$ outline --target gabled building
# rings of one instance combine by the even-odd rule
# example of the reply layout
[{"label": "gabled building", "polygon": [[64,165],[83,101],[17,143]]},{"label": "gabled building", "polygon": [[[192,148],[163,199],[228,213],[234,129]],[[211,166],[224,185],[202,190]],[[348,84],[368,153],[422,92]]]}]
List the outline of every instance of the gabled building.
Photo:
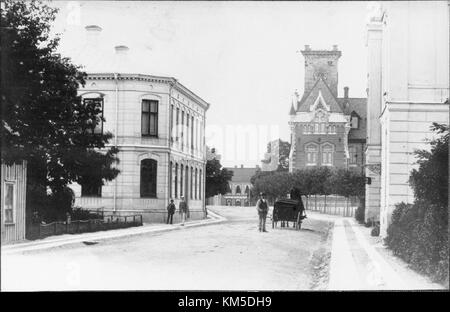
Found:
[{"label": "gabled building", "polygon": [[338,98],[338,61],[342,54],[335,45],[332,50],[312,50],[307,44],[302,52],[305,59],[305,82],[303,95],[300,100],[297,93],[291,107],[289,123],[291,130],[290,172],[300,169],[317,166],[325,166],[354,169],[362,172],[364,164],[364,152],[366,136],[366,98],[349,98],[349,87],[344,87],[344,98]]}]

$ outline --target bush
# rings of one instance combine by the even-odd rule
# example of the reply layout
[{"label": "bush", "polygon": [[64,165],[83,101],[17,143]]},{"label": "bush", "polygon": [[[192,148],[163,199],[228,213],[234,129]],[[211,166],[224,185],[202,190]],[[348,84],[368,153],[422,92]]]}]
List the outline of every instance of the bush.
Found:
[{"label": "bush", "polygon": [[84,209],[80,207],[75,207],[72,211],[70,215],[72,220],[83,220],[98,219],[102,219],[102,215],[100,214],[95,213],[88,210]]},{"label": "bush", "polygon": [[371,234],[371,236],[379,236],[380,232],[380,227],[378,224],[372,229]]},{"label": "bush", "polygon": [[425,201],[416,201],[414,205],[409,205],[402,203],[398,204],[395,209],[392,216],[391,223],[387,230],[387,236],[385,240],[388,247],[393,250],[394,254],[398,256],[410,264],[412,268],[422,273],[429,275],[434,281],[441,282],[447,282],[449,277],[448,238],[448,216],[447,209],[429,203]]},{"label": "bush", "polygon": [[443,135],[431,142],[431,151],[422,150],[417,152],[419,168],[412,170],[409,181],[414,191],[415,199],[414,205],[401,203],[396,206],[391,217],[391,223],[387,230],[386,245],[398,256],[410,264],[412,268],[431,277],[434,281],[448,284],[449,274],[448,227],[448,158],[449,130],[448,126],[434,123],[431,130]]}]

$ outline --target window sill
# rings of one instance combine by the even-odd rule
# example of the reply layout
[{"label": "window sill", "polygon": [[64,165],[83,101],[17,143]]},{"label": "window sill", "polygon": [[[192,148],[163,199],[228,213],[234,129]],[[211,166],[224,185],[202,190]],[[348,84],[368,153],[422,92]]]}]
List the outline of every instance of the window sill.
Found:
[{"label": "window sill", "polygon": [[100,196],[98,195],[82,195],[79,197],[84,198],[102,198],[101,194]]},{"label": "window sill", "polygon": [[4,225],[7,226],[13,226],[17,223],[13,222],[4,222]]},{"label": "window sill", "polygon": [[306,166],[317,166],[317,164],[306,164]]},{"label": "window sill", "polygon": [[159,138],[158,135],[151,135],[141,134],[141,137],[146,138]]},{"label": "window sill", "polygon": [[158,199],[155,195],[154,197],[152,196],[140,196],[140,198],[145,199]]}]

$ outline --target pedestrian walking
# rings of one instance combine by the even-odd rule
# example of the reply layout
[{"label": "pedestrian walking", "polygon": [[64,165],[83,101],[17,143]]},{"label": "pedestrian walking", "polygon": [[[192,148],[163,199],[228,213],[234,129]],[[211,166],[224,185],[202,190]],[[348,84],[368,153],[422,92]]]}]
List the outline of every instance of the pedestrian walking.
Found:
[{"label": "pedestrian walking", "polygon": [[176,208],[175,204],[173,199],[170,199],[170,202],[168,206],[167,207],[167,214],[168,212],[167,220],[166,224],[173,224],[173,216],[175,212]]},{"label": "pedestrian walking", "polygon": [[265,227],[266,223],[266,219],[268,212],[268,204],[264,193],[260,193],[260,197],[258,201],[257,202],[256,207],[258,212],[259,220],[259,231],[266,232],[268,232],[267,231]]},{"label": "pedestrian walking", "polygon": [[181,196],[181,200],[179,204],[179,212],[181,216],[181,224],[183,227],[186,220],[186,217],[188,213],[188,206],[186,201],[185,200],[184,196]]}]

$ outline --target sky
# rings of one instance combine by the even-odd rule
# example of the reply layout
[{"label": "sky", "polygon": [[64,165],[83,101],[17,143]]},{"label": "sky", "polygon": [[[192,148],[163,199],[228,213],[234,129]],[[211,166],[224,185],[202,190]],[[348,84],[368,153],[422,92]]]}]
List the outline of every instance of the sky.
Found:
[{"label": "sky", "polygon": [[112,51],[115,45],[125,45],[130,47],[130,56],[145,73],[174,77],[211,105],[206,115],[206,142],[208,146],[215,147],[222,156],[222,164],[226,166],[243,165],[250,168],[261,164],[268,141],[279,138],[290,141],[289,112],[295,90],[303,94],[304,59],[300,52],[307,44],[313,49],[331,49],[334,44],[343,52],[338,65],[339,75],[338,96],[343,96],[343,87],[348,85],[350,97],[366,97],[367,53],[365,45],[366,25],[369,3],[352,1],[316,2],[246,2],[92,1],[55,1],[50,4],[60,9],[53,26],[53,32],[61,35],[60,51],[63,55],[72,56],[76,63],[81,62],[76,57],[86,40],[84,26],[97,25],[103,28],[98,44],[103,48]]}]

